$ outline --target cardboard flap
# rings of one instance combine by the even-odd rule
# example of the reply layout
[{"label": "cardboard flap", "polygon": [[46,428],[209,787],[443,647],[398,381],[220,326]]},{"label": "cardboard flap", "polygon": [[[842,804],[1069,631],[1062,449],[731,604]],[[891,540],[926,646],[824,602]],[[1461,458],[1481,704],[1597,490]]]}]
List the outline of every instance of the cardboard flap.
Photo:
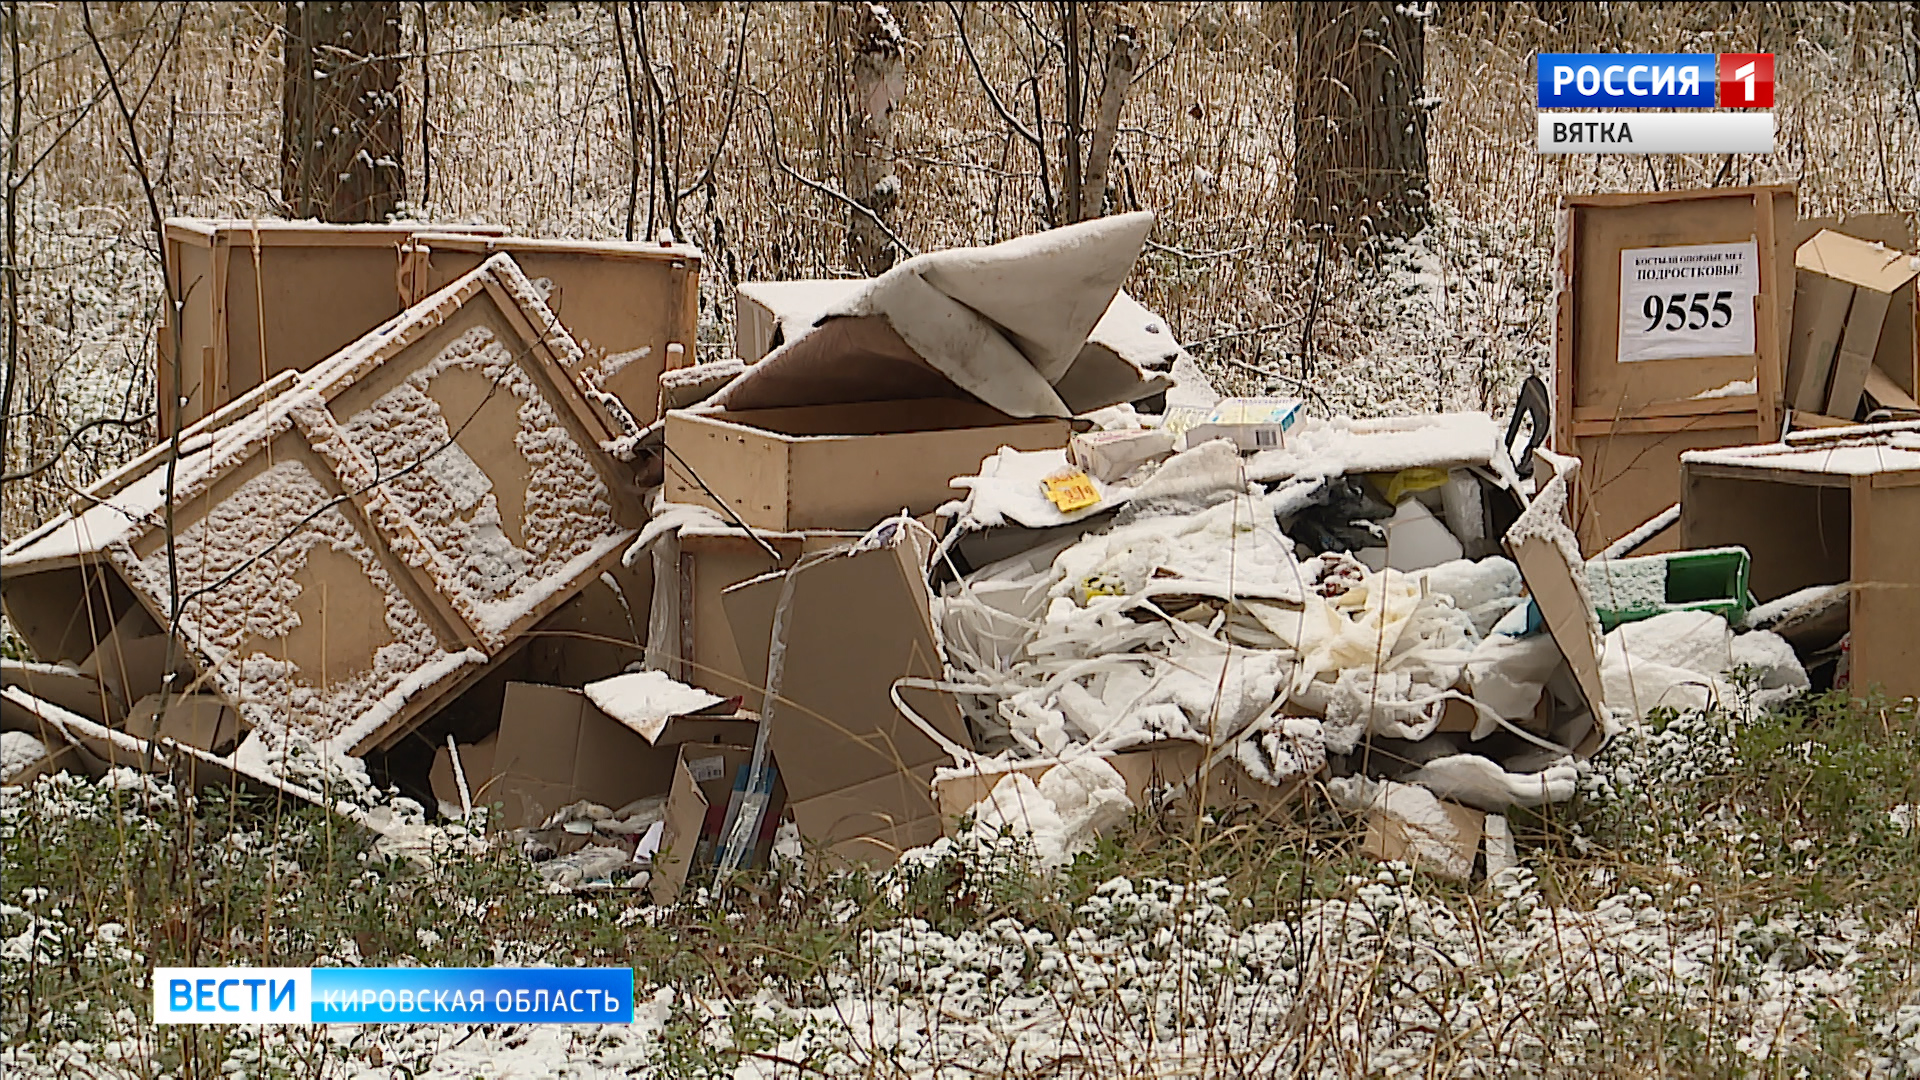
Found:
[{"label": "cardboard flap", "polygon": [[[1585,571],[1576,540],[1566,519],[1569,489],[1580,465],[1578,460],[1539,450],[1536,474],[1552,476],[1504,537],[1504,546],[1516,565],[1554,640],[1570,666],[1585,703],[1600,730],[1608,725],[1599,654],[1599,621],[1585,582]],[[1590,739],[1582,753],[1597,749],[1597,739]]]},{"label": "cardboard flap", "polygon": [[[803,561],[796,569],[786,628],[786,651],[779,697],[759,710],[771,726],[768,735],[795,803],[949,758],[939,745],[900,714],[891,701],[893,683],[903,677],[941,679],[943,671],[915,546],[898,530],[890,544],[859,551],[839,551]],[[784,579],[774,575],[737,585],[722,595],[726,616],[751,681],[764,687],[773,619]],[[945,694],[915,698],[916,711],[949,739],[966,747],[972,744],[954,700]]]},{"label": "cardboard flap", "polygon": [[1798,269],[1809,271],[1862,288],[1890,294],[1920,276],[1920,257],[1830,230],[1824,230],[1807,241],[1796,251],[1795,264]]}]

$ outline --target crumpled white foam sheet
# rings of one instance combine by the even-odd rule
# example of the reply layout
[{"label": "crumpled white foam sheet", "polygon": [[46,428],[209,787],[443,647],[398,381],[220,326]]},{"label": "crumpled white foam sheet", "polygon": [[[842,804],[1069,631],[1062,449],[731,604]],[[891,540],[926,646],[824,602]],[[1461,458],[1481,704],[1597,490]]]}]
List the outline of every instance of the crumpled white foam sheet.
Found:
[{"label": "crumpled white foam sheet", "polygon": [[[1081,380],[1089,385],[1072,405],[1058,393],[1134,265],[1155,222],[1152,212],[1138,212],[1097,219],[988,246],[934,252],[910,258],[830,304],[814,321],[709,400],[709,406],[736,410],[860,400],[862,379],[834,378],[854,357],[871,377],[916,379],[915,367],[1011,416],[1062,416],[1166,388],[1171,380],[1151,379],[1114,349],[1096,349],[1090,363],[1106,363],[1111,369]],[[873,325],[864,331],[848,329],[862,320]]]}]

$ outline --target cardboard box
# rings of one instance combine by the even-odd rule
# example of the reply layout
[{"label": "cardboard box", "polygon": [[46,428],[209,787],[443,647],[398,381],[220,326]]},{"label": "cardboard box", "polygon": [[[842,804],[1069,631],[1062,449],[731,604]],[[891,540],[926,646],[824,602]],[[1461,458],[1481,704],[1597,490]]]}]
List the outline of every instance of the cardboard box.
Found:
[{"label": "cardboard box", "polygon": [[[427,229],[447,233],[503,233],[497,226],[330,225],[313,222],[171,218],[165,224],[165,256],[183,297],[180,326],[184,404],[178,411],[178,424],[190,424],[281,372],[306,370],[393,318],[414,302],[418,257],[407,249],[412,236]],[[171,407],[173,319],[163,304],[163,324],[156,333],[160,435],[168,436],[177,420]]]},{"label": "cardboard box", "polygon": [[1243,454],[1284,446],[1286,432],[1297,424],[1303,412],[1304,402],[1297,399],[1262,398],[1228,398],[1218,403],[1205,419],[1193,425],[1186,433],[1186,444],[1190,447],[1209,440],[1223,438],[1232,442]]},{"label": "cardboard box", "polygon": [[[794,819],[804,838],[852,856],[887,865],[906,839],[939,834],[938,811],[929,788],[933,769],[952,760],[943,743],[971,746],[969,734],[951,695],[902,689],[902,697],[939,736],[939,740],[904,717],[892,702],[892,688],[902,678],[941,679],[943,671],[920,567],[921,554],[901,529],[886,544],[862,551],[827,554],[805,561],[792,571],[793,583],[785,634],[786,651],[777,695],[762,706],[772,750],[781,765]],[[723,599],[750,682],[765,686],[770,634],[784,579],[778,575],[733,587]]]},{"label": "cardboard box", "polygon": [[1600,664],[1602,643],[1598,615],[1584,586],[1584,563],[1575,564],[1570,524],[1563,517],[1581,464],[1577,460],[1540,452],[1535,470],[1535,479],[1547,478],[1534,500],[1503,538],[1503,546],[1518,568],[1531,597],[1563,657],[1577,692],[1578,701],[1556,711],[1549,721],[1545,735],[1559,745],[1571,747],[1577,757],[1588,758],[1606,742],[1602,719],[1608,715]]},{"label": "cardboard box", "polygon": [[1796,305],[1802,315],[1794,333],[1789,382],[1798,408],[1846,419],[1856,415],[1871,371],[1877,367],[1887,381],[1880,388],[1900,390],[1911,400],[1917,363],[1915,325],[1915,280],[1920,277],[1920,256],[1828,230],[1811,237],[1795,254],[1799,280]]},{"label": "cardboard box", "polygon": [[1121,479],[1146,463],[1163,459],[1172,453],[1177,439],[1173,434],[1159,430],[1121,430],[1077,433],[1071,436],[1068,449],[1070,462],[1104,482],[1111,483]]},{"label": "cardboard box", "polygon": [[[1554,449],[1589,459],[1602,455],[1615,460],[1615,473],[1635,472],[1631,484],[1590,485],[1579,491],[1575,519],[1581,550],[1590,555],[1679,499],[1678,456],[1690,448],[1747,444],[1778,435],[1784,390],[1786,341],[1794,323],[1792,230],[1798,213],[1792,184],[1648,193],[1563,197],[1556,271]],[[1741,274],[1723,280],[1706,277],[1660,288],[1660,328],[1673,324],[1665,304],[1679,293],[1681,331],[1646,331],[1622,303],[1650,285],[1637,279],[1643,269],[1654,275],[1704,263],[1643,267],[1644,259],[1718,258],[1742,247]],[[1587,500],[1610,485],[1617,490],[1611,501],[1590,507]],[[1654,340],[1668,332],[1681,334],[1699,347]],[[1731,344],[1726,332],[1750,332],[1750,343]],[[1608,442],[1630,436],[1633,446],[1609,451]],[[1695,294],[1704,294],[1699,315],[1689,313]],[[1747,298],[1719,300],[1722,288]],[[1678,248],[1671,257],[1649,249]],[[1711,305],[1724,303],[1724,317]]]},{"label": "cardboard box", "polygon": [[[466,782],[469,801],[476,807],[492,805],[498,788],[497,777],[493,767],[498,743],[498,733],[494,732],[473,743],[457,745],[460,767]],[[454,771],[454,751],[443,745],[436,751],[429,775],[430,789],[438,803],[458,808],[462,805],[459,780]]]},{"label": "cardboard box", "polygon": [[1852,686],[1862,695],[1877,686],[1891,697],[1920,695],[1920,643],[1912,629],[1920,620],[1920,562],[1913,558],[1913,537],[1920,532],[1920,425],[1911,422],[1793,433],[1785,442],[1688,454],[1682,460],[1685,487],[1681,524],[1684,542],[1691,547],[1742,545],[1752,554],[1750,589],[1762,604],[1807,587],[1845,582],[1848,588]]},{"label": "cardboard box", "polygon": [[574,375],[584,389],[612,394],[640,427],[651,423],[660,416],[660,374],[695,363],[701,253],[691,245],[651,242],[587,241],[475,235],[458,229],[441,232],[421,231],[412,238],[412,248],[425,262],[414,300],[418,300],[472,271],[493,254],[508,253],[528,278],[545,289],[546,304],[585,354]]},{"label": "cardboard box", "polygon": [[667,672],[677,680],[726,697],[740,696],[757,702],[765,687],[749,677],[749,671],[764,668],[764,656],[753,666],[742,661],[722,598],[724,589],[791,564],[797,557],[850,542],[858,536],[851,533],[762,534],[760,538],[780,556],[777,565],[761,544],[746,534],[684,531],[675,539],[662,539],[655,560],[675,569],[668,583],[654,591],[650,638],[647,649],[650,667]]},{"label": "cardboard box", "polygon": [[[521,637],[616,562],[645,517],[627,473],[598,448],[611,436],[566,373],[574,350],[511,260],[500,256],[297,379],[292,388],[215,430],[196,431],[179,464],[174,495],[181,586],[187,591],[180,626],[191,665],[249,726],[291,725],[360,753],[389,744],[477,679]],[[117,492],[0,551],[0,595],[38,657],[63,658],[88,645],[138,605],[159,625],[172,607],[163,521],[167,469],[154,457],[139,475],[115,478]]]},{"label": "cardboard box", "polygon": [[982,404],[954,399],[919,400],[703,413],[673,411],[666,419],[666,499],[720,510],[719,496],[748,527],[778,531],[863,530],[904,509],[916,516],[929,513],[958,495],[950,480],[977,473],[983,460],[1005,445],[1024,451],[1065,447],[1071,432],[1068,421],[1050,418],[1016,420]]},{"label": "cardboard box", "polygon": [[[711,837],[724,822],[722,815],[732,799],[739,774],[752,766],[752,747],[703,743],[680,745],[675,755],[672,784],[665,810],[660,847],[653,858],[648,890],[657,904],[670,905],[679,897],[691,873],[710,869],[712,854],[702,842],[703,833]],[[773,790],[766,806],[760,838],[752,864],[764,866],[772,848],[773,827],[785,813],[787,800],[783,778],[776,768]]]},{"label": "cardboard box", "polygon": [[495,785],[488,797],[474,796],[475,805],[500,803],[503,809],[494,822],[502,828],[537,828],[559,809],[583,799],[616,809],[638,799],[669,792],[681,743],[751,743],[758,725],[751,719],[674,719],[651,741],[595,707],[583,692],[570,688],[509,682],[490,769]]}]

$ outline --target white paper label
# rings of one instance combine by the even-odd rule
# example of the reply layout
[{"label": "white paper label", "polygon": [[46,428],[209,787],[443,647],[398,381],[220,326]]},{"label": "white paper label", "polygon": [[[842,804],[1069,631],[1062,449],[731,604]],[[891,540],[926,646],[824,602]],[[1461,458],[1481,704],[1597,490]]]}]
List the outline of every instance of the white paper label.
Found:
[{"label": "white paper label", "polygon": [[707,783],[720,779],[724,772],[725,761],[723,757],[716,756],[706,758],[692,759],[687,762],[690,775],[696,783]]},{"label": "white paper label", "polygon": [[1618,361],[1623,363],[1651,360],[1752,355],[1755,351],[1754,298],[1760,290],[1756,243],[1750,242],[1622,249],[1621,266]]}]

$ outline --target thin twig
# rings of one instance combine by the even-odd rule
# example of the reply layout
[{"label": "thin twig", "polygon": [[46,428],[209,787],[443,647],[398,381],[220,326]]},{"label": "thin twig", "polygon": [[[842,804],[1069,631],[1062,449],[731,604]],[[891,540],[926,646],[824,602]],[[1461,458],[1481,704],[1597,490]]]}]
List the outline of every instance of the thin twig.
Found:
[{"label": "thin twig", "polygon": [[1044,154],[1044,146],[1042,138],[1027,127],[1009,111],[987,78],[980,62],[974,51],[965,27],[962,13],[953,0],[946,0],[946,6],[954,20],[963,49],[978,80],[989,102],[1007,126]]},{"label": "thin twig", "polygon": [[37,464],[17,471],[0,475],[0,483],[11,483],[29,478],[57,464],[85,433],[98,427],[113,426],[132,428],[144,427],[156,414],[148,412],[132,418],[102,417],[87,422],[74,429],[67,437],[62,446],[49,457]]}]

